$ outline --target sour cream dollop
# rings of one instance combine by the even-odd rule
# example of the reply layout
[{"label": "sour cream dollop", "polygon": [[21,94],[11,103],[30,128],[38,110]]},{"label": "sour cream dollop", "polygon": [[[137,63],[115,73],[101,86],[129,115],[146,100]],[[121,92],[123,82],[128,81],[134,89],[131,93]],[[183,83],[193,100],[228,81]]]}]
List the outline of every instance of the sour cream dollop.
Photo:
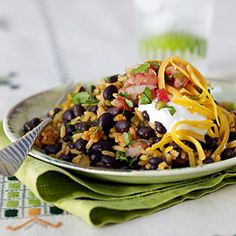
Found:
[{"label": "sour cream dollop", "polygon": [[[154,101],[150,104],[141,104],[138,106],[138,110],[142,112],[146,110],[149,116],[150,122],[154,123],[156,121],[162,123],[162,124],[167,130],[167,132],[171,132],[172,129],[175,123],[182,120],[201,121],[208,119],[204,116],[196,112],[192,113],[187,109],[184,106],[178,105],[172,102],[168,102],[167,105],[172,106],[175,110],[175,112],[172,116],[168,108],[163,108],[159,110],[155,108],[156,102],[157,101]],[[190,126],[186,124],[182,124],[177,128],[178,130],[183,129],[193,131],[199,134],[204,135],[207,133],[207,129],[201,129]]]}]

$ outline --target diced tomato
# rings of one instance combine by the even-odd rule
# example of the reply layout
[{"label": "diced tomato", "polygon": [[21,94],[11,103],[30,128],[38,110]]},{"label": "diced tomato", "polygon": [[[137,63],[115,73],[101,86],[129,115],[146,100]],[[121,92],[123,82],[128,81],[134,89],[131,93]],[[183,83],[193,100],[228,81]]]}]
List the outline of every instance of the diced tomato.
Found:
[{"label": "diced tomato", "polygon": [[120,109],[121,110],[131,110],[131,109],[127,104],[124,97],[119,96],[116,98],[111,102],[113,106],[114,106]]},{"label": "diced tomato", "polygon": [[165,75],[170,77],[174,75],[175,71],[173,66],[168,66],[165,70]]},{"label": "diced tomato", "polygon": [[158,80],[155,74],[154,73],[148,74],[150,73],[138,73],[134,75],[131,78],[125,82],[124,86],[139,85],[157,85],[158,81]]},{"label": "diced tomato", "polygon": [[169,102],[170,101],[168,95],[167,91],[164,89],[157,89],[155,90],[157,97],[158,101],[165,102]]},{"label": "diced tomato", "polygon": [[189,80],[189,79],[185,77],[181,78],[176,77],[175,79],[174,77],[173,84],[175,88],[182,88],[186,86]]},{"label": "diced tomato", "polygon": [[147,87],[151,90],[153,90],[158,87],[157,86],[158,80],[156,75],[154,71],[150,68],[149,67],[149,71],[144,73],[139,73],[132,75],[131,76],[124,84],[124,86],[118,91],[123,93],[125,92],[133,99],[137,99],[137,96],[143,92],[146,87]]}]

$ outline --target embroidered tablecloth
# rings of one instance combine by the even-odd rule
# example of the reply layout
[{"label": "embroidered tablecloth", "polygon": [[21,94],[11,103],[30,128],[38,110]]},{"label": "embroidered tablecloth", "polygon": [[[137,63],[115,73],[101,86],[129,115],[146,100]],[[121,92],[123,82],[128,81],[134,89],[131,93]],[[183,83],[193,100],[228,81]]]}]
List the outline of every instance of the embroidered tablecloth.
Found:
[{"label": "embroidered tablecloth", "polygon": [[[71,80],[78,81],[96,81],[103,76],[123,71],[126,65],[135,64],[138,60],[135,25],[134,19],[135,11],[132,1],[108,1],[104,0],[96,1],[75,0],[71,1],[61,0],[0,0],[0,120],[5,115],[8,109],[19,101],[35,93]],[[14,177],[7,178],[0,176],[0,235],[84,235],[189,235],[220,235],[229,236],[236,235],[235,219],[236,211],[236,186],[231,186],[197,200],[183,203],[179,205],[152,215],[121,224],[108,226],[103,228],[91,228],[79,219],[55,207],[42,202],[38,199],[22,184]],[[224,4],[217,1],[215,18],[217,18],[213,28],[214,37],[210,40],[209,57],[210,67],[213,71],[223,65],[225,70],[223,72],[228,75],[235,68],[236,58],[236,31],[233,26],[234,18],[226,18],[234,15],[235,2],[228,0],[228,7]],[[225,38],[221,37],[226,33],[232,35]],[[225,46],[217,47],[223,41],[225,42]]]}]

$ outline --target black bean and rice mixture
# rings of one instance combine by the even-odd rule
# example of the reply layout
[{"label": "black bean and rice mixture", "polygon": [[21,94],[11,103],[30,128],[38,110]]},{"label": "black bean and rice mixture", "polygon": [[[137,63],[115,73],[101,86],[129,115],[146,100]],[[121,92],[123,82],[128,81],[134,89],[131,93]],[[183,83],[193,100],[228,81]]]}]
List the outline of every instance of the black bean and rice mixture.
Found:
[{"label": "black bean and rice mixture", "polygon": [[[172,57],[162,61],[151,60],[134,68],[127,68],[124,74],[119,74],[104,78],[100,84],[87,87],[79,85],[68,94],[64,102],[48,114],[54,119],[42,132],[34,144],[52,157],[79,165],[117,169],[156,170],[202,165],[234,157],[236,145],[235,115],[228,103],[220,104],[213,100],[209,91],[209,86],[198,71],[187,62],[177,57]],[[39,117],[25,123],[24,130],[28,132],[40,123]]]}]

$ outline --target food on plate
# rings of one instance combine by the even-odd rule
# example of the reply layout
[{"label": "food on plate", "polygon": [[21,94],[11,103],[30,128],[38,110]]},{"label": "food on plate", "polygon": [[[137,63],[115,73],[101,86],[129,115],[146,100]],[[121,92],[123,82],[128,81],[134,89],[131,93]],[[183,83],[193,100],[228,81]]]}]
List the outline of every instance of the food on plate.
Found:
[{"label": "food on plate", "polygon": [[[114,75],[106,78],[98,85],[87,88],[79,85],[67,95],[65,101],[48,114],[54,119],[42,132],[34,144],[49,155],[60,160],[86,166],[121,169],[154,170],[199,166],[234,157],[236,152],[236,115],[233,105],[227,102],[221,103],[215,101],[211,94],[211,87],[198,70],[185,60],[174,56],[161,61],[155,60],[149,60],[133,68],[126,69],[125,74]],[[40,122],[38,118],[25,122],[24,129],[26,133],[33,128]]]}]

